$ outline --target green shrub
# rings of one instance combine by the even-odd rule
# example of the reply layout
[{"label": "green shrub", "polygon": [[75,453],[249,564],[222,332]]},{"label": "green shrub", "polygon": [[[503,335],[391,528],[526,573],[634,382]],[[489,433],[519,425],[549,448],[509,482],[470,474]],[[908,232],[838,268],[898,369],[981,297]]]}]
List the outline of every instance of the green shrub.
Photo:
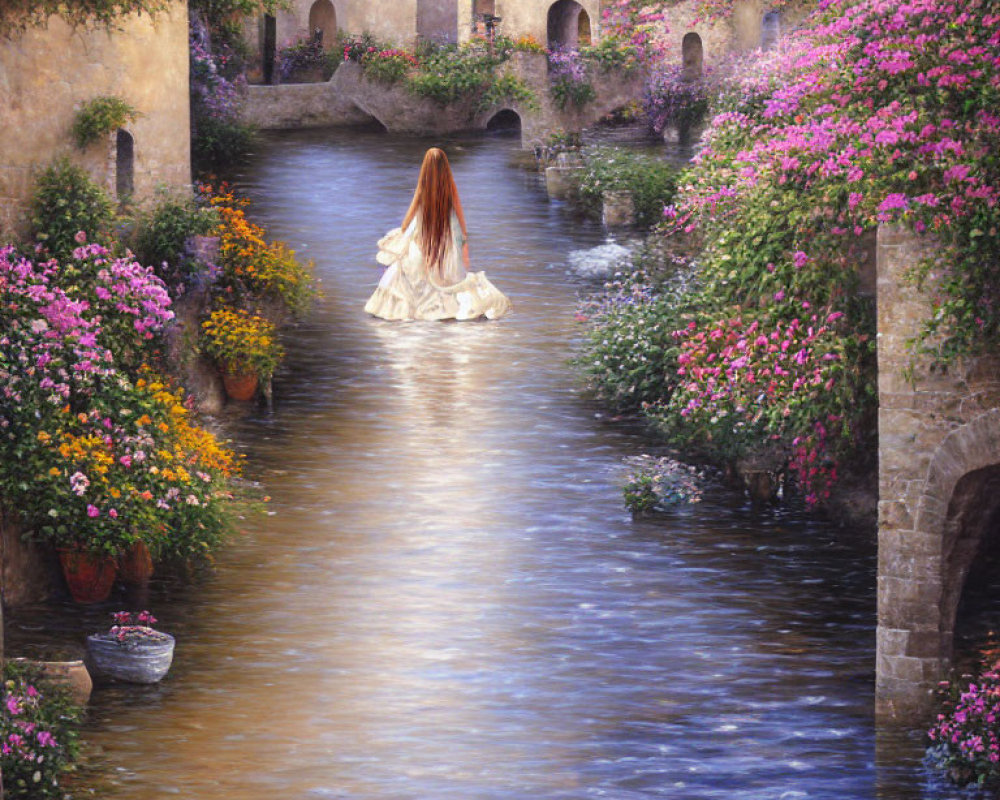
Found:
[{"label": "green shrub", "polygon": [[38,177],[31,207],[31,226],[34,239],[46,248],[53,257],[61,258],[71,253],[79,244],[74,237],[81,231],[85,232],[89,241],[106,241],[113,218],[113,204],[108,196],[83,169],[73,165],[65,158],[47,167]]},{"label": "green shrub", "polygon": [[630,470],[622,490],[625,506],[635,515],[659,509],[664,510],[683,505],[699,502],[702,496],[701,485],[705,478],[704,474],[695,468],[665,456],[640,455],[624,459]]},{"label": "green shrub", "polygon": [[496,77],[488,83],[480,99],[479,107],[484,110],[507,103],[518,103],[526,109],[537,109],[538,105],[537,97],[530,87],[521,79],[516,76],[508,74]]},{"label": "green shrub", "polygon": [[72,129],[73,136],[78,146],[82,149],[113,131],[123,127],[127,122],[136,120],[138,113],[135,108],[121,98],[112,96],[100,96],[89,101],[76,112]]},{"label": "green shrub", "polygon": [[191,237],[210,235],[219,224],[218,214],[212,209],[200,207],[192,198],[168,197],[153,208],[138,215],[130,245],[140,263],[153,267],[157,274],[171,287],[186,283],[200,266],[186,251],[186,244]]},{"label": "green shrub", "polygon": [[496,79],[494,70],[504,59],[504,55],[491,55],[486,49],[479,46],[469,46],[463,47],[447,46],[441,48],[423,62],[419,71],[409,78],[408,87],[412,93],[431,99],[443,105],[460,101],[476,95],[481,96]]},{"label": "green shrub", "polygon": [[192,142],[192,162],[197,173],[220,169],[233,164],[249,151],[255,135],[255,127],[233,118],[221,118],[208,115],[199,115],[194,128]]},{"label": "green shrub", "polygon": [[580,309],[594,324],[588,333],[580,361],[591,387],[602,401],[617,411],[637,411],[647,404],[668,397],[677,381],[675,371],[666,369],[664,365],[675,361],[678,352],[671,333],[680,326],[680,312],[674,304],[677,296],[669,292],[657,293],[641,270],[629,275],[618,275],[604,284],[604,291]]},{"label": "green shrub", "polygon": [[662,220],[664,207],[672,202],[677,186],[677,173],[675,168],[661,159],[619,148],[600,147],[587,149],[583,152],[585,165],[580,190],[580,197],[586,207],[598,213],[601,207],[603,193],[609,190],[627,190],[632,194],[637,222],[642,226],[651,227]]},{"label": "green shrub", "polygon": [[635,72],[640,65],[640,54],[637,47],[625,44],[621,39],[613,36],[606,36],[597,45],[588,47],[581,47],[579,51],[581,57],[597,65],[601,72],[608,72],[619,71],[627,73]]},{"label": "green shrub", "polygon": [[418,64],[417,60],[413,55],[402,50],[393,49],[367,51],[361,58],[361,63],[365,76],[371,80],[385,84],[393,84],[399,82]]}]

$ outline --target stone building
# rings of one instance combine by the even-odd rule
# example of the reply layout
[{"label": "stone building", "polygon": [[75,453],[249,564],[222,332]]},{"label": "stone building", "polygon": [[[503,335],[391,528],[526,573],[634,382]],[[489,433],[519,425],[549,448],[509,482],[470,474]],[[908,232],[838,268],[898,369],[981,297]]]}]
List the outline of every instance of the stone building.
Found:
[{"label": "stone building", "polygon": [[918,287],[906,276],[933,251],[929,237],[919,237],[900,227],[887,225],[878,232],[879,537],[876,705],[880,717],[924,720],[934,705],[934,689],[951,668],[956,634],[962,619],[963,603],[978,591],[992,591],[1000,542],[1000,359],[997,355],[961,360],[943,369],[929,357],[915,353],[911,343],[933,311],[931,300],[936,288],[934,271],[925,287]]},{"label": "stone building", "polygon": [[[0,41],[0,128],[3,132],[0,148],[0,237],[23,229],[25,211],[37,171],[63,155],[86,169],[119,202],[127,196],[140,199],[151,196],[159,186],[177,189],[190,186],[189,81],[187,0],[175,0],[168,9],[154,18],[136,15],[123,19],[114,31],[73,29],[59,18],[51,18],[47,25]],[[100,96],[118,96],[140,112],[135,121],[82,151],[72,142],[71,129],[76,111],[85,103]]]},{"label": "stone building", "polygon": [[[600,41],[602,11],[608,0],[291,0],[288,8],[270,16],[248,21],[247,36],[264,63],[272,62],[276,51],[292,43],[319,35],[326,46],[332,46],[337,32],[370,33],[379,40],[408,48],[421,39],[439,42],[463,42],[485,33],[487,23],[495,18],[498,31],[514,39],[528,34],[547,47],[590,45]],[[767,45],[776,38],[783,21],[778,13],[767,11],[764,0],[741,0],[735,4],[733,16],[727,22],[712,24],[696,21],[695,0],[684,0],[670,9],[665,27],[668,52],[675,52],[692,78],[700,76],[703,64],[717,61],[728,53]]]}]

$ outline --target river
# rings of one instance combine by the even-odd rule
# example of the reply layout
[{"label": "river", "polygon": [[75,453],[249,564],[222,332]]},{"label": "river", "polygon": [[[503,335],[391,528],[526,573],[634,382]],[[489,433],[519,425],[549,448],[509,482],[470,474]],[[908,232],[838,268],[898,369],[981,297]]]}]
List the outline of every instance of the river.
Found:
[{"label": "river", "polygon": [[[583,328],[574,318],[577,293],[592,281],[569,270],[569,255],[606,243],[606,232],[547,199],[537,175],[509,165],[516,142],[500,137],[445,141],[468,217],[473,263],[514,299],[515,313],[494,323],[387,323],[367,317],[361,310],[378,277],[374,244],[405,212],[426,142],[370,133],[315,131],[273,135],[264,140],[236,182],[253,199],[252,216],[314,263],[325,293],[308,320],[287,336],[288,361],[276,380],[274,413],[254,412],[224,423],[272,499],[266,514],[246,520],[243,534],[220,554],[214,574],[191,588],[154,586],[154,612],[179,639],[174,668],[164,684],[149,689],[109,688],[95,693],[84,749],[101,764],[101,797],[117,800],[310,800],[575,800],[601,798],[898,800],[939,796],[919,768],[919,738],[874,729],[875,546],[870,535],[783,511],[756,511],[725,489],[711,489],[703,503],[672,515],[633,521],[620,502],[621,459],[650,447],[637,430],[607,418],[583,391],[569,359]],[[77,610],[49,606],[8,620],[15,640],[46,624],[96,626],[108,609]]]}]

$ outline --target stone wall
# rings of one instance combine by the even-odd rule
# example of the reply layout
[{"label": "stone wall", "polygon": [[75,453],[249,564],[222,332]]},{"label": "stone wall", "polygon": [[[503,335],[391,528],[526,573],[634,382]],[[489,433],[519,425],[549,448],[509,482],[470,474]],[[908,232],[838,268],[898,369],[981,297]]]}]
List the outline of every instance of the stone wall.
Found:
[{"label": "stone wall", "polygon": [[876,695],[878,713],[886,718],[917,719],[930,710],[933,689],[950,667],[957,606],[969,568],[993,526],[1000,506],[1000,358],[980,358],[936,369],[928,358],[914,356],[910,341],[932,310],[928,299],[934,284],[933,274],[924,290],[907,281],[907,272],[933,251],[930,242],[898,227],[883,227],[878,234],[877,258],[879,437],[879,534],[877,672]]},{"label": "stone wall", "polygon": [[13,607],[42,601],[54,592],[60,581],[60,571],[57,559],[51,550],[22,540],[20,529],[10,518],[0,514],[0,586],[4,607]]},{"label": "stone wall", "polygon": [[179,0],[152,21],[147,15],[124,18],[118,31],[75,31],[56,17],[44,28],[32,29],[11,40],[0,40],[0,125],[4,142],[0,152],[0,237],[23,230],[23,217],[37,170],[61,155],[86,168],[112,196],[116,196],[116,156],[115,133],[81,151],[72,141],[70,131],[76,110],[85,102],[102,95],[119,95],[142,114],[125,128],[134,140],[134,196],[139,199],[151,196],[159,185],[175,188],[190,186],[189,90],[188,85],[188,28],[186,0]]}]

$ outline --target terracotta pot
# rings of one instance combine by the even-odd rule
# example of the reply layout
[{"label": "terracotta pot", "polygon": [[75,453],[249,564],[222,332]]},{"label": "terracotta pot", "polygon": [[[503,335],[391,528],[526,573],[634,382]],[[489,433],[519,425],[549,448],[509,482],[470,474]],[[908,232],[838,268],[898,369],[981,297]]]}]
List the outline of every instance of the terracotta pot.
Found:
[{"label": "terracotta pot", "polygon": [[88,604],[102,602],[108,599],[117,574],[117,564],[115,558],[104,555],[97,555],[86,551],[71,549],[60,549],[58,553],[64,576],[73,599],[77,603]]},{"label": "terracotta pot", "polygon": [[146,544],[142,540],[138,540],[131,545],[129,549],[120,555],[118,559],[118,578],[127,585],[141,585],[147,583],[153,574],[154,568],[152,557]]},{"label": "terracotta pot", "polygon": [[222,375],[224,387],[227,395],[231,400],[240,401],[250,401],[255,395],[259,385],[259,377],[255,374],[232,374],[225,372]]},{"label": "terracotta pot", "polygon": [[38,669],[46,680],[55,685],[67,689],[74,703],[82,706],[87,704],[91,695],[93,687],[93,682],[83,660],[57,661],[43,661],[24,658],[13,658],[13,662],[28,664]]},{"label": "terracotta pot", "polygon": [[175,643],[174,637],[159,631],[162,641],[145,642],[132,648],[121,645],[116,639],[108,634],[95,634],[87,637],[88,656],[97,674],[110,679],[132,683],[147,684],[156,683],[166,675],[172,662]]}]

